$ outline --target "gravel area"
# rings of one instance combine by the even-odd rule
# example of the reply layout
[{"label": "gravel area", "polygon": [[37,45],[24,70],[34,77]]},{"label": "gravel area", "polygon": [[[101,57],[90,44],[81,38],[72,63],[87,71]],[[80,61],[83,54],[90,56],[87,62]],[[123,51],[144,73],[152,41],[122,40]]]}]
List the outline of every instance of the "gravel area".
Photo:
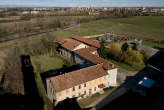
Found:
[{"label": "gravel area", "polygon": [[118,69],[117,82],[119,86],[122,82],[123,83],[127,76],[133,76],[138,72],[136,71],[130,71],[120,68]]}]

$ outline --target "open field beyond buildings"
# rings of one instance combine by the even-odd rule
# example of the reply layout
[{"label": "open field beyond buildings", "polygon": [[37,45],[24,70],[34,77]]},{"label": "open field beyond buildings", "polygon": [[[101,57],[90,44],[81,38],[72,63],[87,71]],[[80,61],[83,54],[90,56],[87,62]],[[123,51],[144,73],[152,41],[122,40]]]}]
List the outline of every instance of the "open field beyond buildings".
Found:
[{"label": "open field beyond buildings", "polygon": [[[87,23],[81,23],[80,26],[74,27],[69,28],[64,30],[60,29],[57,30],[48,34],[42,34],[33,36],[35,37],[30,38],[26,38],[26,40],[25,41],[29,43],[29,44],[33,42],[34,43],[39,40],[43,38],[49,37],[49,34],[57,38],[67,38],[72,36],[73,35],[87,36],[90,35],[100,34],[112,32],[116,34],[124,34],[130,36],[136,37],[141,39],[154,40],[160,41],[160,40],[164,41],[164,16],[137,16],[139,17],[123,18],[119,18],[111,19],[113,18],[107,19],[99,20]],[[149,44],[151,43],[145,43],[146,45],[154,46],[159,45],[157,46],[163,47],[164,43],[160,43],[152,42],[151,45]]]},{"label": "open field beyond buildings", "polygon": [[59,38],[60,37],[70,37],[73,35],[80,35],[82,36],[100,34],[105,33],[112,32],[116,34],[124,34],[130,36],[136,37],[142,39],[162,40],[164,40],[164,17],[162,16],[140,16],[138,17],[124,18],[106,19],[95,21],[87,23],[84,23],[80,25],[80,28],[78,27],[71,28],[67,30],[61,30],[53,32],[51,33],[54,35]]},{"label": "open field beyond buildings", "polygon": [[156,42],[148,41],[144,41],[143,44],[148,46],[155,47],[159,47],[164,48],[164,43]]}]

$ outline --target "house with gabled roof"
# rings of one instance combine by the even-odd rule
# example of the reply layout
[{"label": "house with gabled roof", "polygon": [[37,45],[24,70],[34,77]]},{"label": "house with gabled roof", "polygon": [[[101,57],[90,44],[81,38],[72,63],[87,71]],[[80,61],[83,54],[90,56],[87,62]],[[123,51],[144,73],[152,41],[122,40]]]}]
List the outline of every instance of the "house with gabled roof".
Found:
[{"label": "house with gabled roof", "polygon": [[108,77],[109,77],[107,72],[103,69],[102,64],[97,64],[99,65],[96,65],[85,68],[67,73],[53,77],[46,79],[47,85],[47,92],[48,96],[51,100],[52,101],[61,101],[67,98],[82,97],[90,96],[91,95],[95,93],[99,92],[103,90],[103,88],[109,87],[108,83],[109,83]]},{"label": "house with gabled roof", "polygon": [[100,48],[100,44],[98,42],[91,40],[88,39],[83,37],[77,36],[72,36],[72,39],[76,40],[85,44],[92,47],[99,48]]},{"label": "house with gabled roof", "polygon": [[86,48],[89,46],[87,45],[82,43],[74,40],[72,39],[59,39],[58,41],[59,49],[59,53],[66,58],[72,61],[73,61],[73,55],[74,57],[73,52],[74,51],[82,48]]}]

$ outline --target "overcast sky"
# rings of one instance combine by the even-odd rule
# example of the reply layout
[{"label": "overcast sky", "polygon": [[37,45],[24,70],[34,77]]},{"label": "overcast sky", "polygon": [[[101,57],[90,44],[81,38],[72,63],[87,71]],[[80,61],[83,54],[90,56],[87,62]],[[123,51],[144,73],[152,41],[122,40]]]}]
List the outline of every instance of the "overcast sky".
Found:
[{"label": "overcast sky", "polygon": [[152,6],[156,7],[156,6],[160,7],[164,7],[164,0],[0,0],[0,6],[36,6],[40,7],[38,6],[56,7],[88,7],[92,6],[99,7],[127,7],[131,6],[129,7],[138,6]]}]

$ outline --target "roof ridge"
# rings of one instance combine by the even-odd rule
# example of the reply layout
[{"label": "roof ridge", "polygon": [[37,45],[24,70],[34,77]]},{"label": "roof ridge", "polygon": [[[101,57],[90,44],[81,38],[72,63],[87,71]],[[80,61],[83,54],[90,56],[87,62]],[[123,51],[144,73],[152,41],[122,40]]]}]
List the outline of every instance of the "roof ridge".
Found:
[{"label": "roof ridge", "polygon": [[[86,69],[87,70],[89,68],[93,68],[93,67],[101,65],[102,68],[103,63],[99,63],[101,64],[95,64],[95,65],[84,68],[83,68],[69,72],[66,72],[62,74],[52,77],[49,79],[53,78],[52,79],[55,77],[58,78],[58,77],[67,75],[68,77],[72,72],[76,72],[81,70],[85,70]],[[68,73],[69,73],[69,74],[68,75]]]}]

